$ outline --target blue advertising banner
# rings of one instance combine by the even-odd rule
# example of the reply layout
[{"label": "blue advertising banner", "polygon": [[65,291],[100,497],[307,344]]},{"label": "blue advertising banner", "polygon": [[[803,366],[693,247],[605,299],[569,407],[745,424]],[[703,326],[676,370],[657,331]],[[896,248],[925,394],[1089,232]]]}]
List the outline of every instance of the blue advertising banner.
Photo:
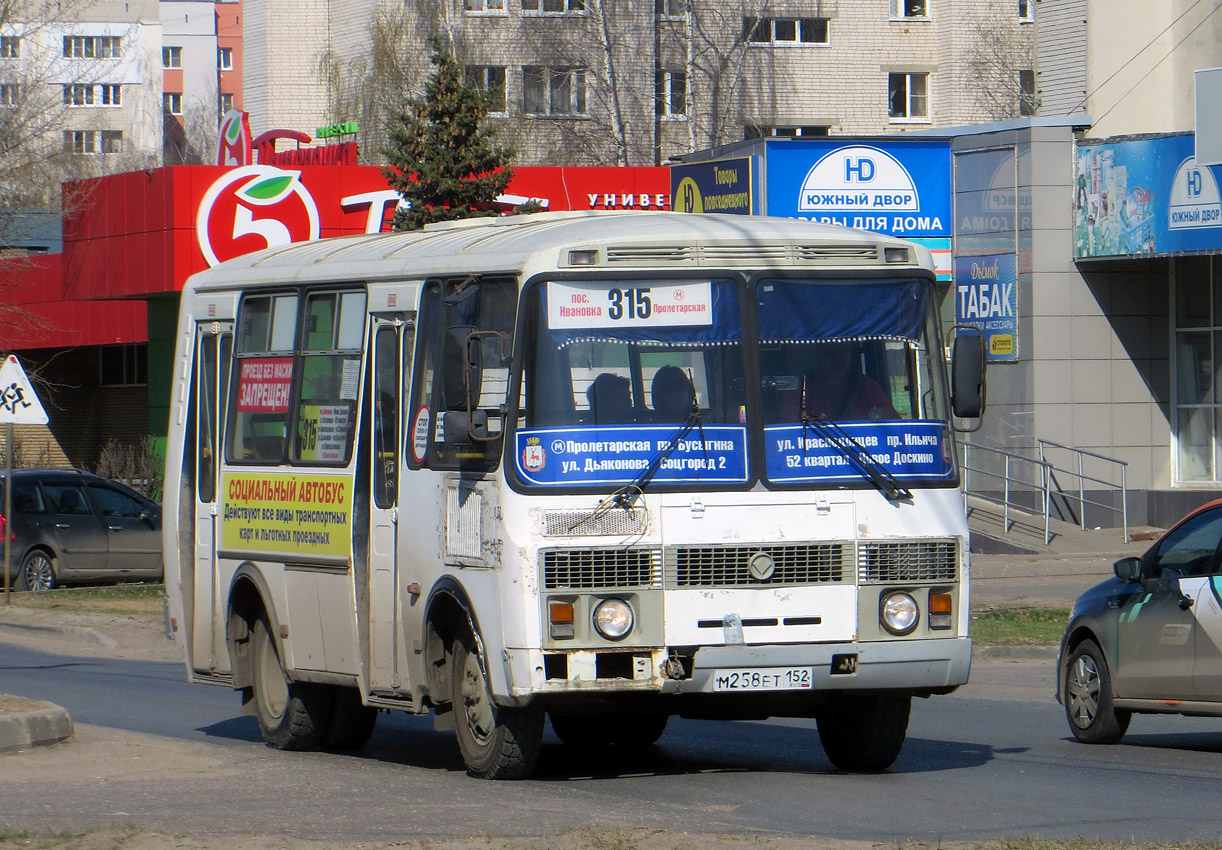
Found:
[{"label": "blue advertising banner", "polygon": [[1222,168],[1196,165],[1194,158],[1194,136],[1190,134],[1077,147],[1076,155],[1074,215],[1075,219],[1075,257],[1082,258],[1169,254],[1191,251],[1205,251],[1222,249],[1222,196],[1219,191]]},{"label": "blue advertising banner", "polygon": [[948,140],[862,142],[786,140],[766,143],[765,213],[860,228],[904,238],[921,237],[952,237],[953,224],[951,201],[951,154]]},{"label": "blue advertising banner", "polygon": [[[953,472],[946,422],[917,420],[900,422],[884,422],[838,423],[840,428],[865,448],[876,462],[899,480],[951,479]],[[860,469],[845,451],[831,442],[814,426],[788,425],[765,428],[767,478],[771,481],[795,483],[806,482],[827,483],[861,481]]]},{"label": "blue advertising banner", "polygon": [[[515,432],[515,461],[518,475],[525,483],[548,486],[628,484],[637,478],[665,449],[681,426],[634,426],[523,429]],[[735,425],[707,425],[702,428],[692,427],[658,467],[653,481],[678,481],[722,484],[746,482],[747,478],[746,427]]]},{"label": "blue advertising banner", "polygon": [[1018,357],[1016,305],[1016,256],[1012,253],[955,258],[956,322],[980,328],[985,338],[987,359],[991,361],[1016,361]]},{"label": "blue advertising banner", "polygon": [[675,165],[671,167],[671,187],[672,209],[679,212],[700,213],[725,213],[745,215],[757,214],[758,174],[753,157],[745,157],[728,160]]}]

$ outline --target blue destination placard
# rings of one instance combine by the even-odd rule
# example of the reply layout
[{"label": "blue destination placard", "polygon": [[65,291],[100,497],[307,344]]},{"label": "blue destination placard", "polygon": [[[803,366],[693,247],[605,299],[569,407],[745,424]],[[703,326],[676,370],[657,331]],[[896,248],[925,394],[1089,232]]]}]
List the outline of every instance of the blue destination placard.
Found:
[{"label": "blue destination placard", "polygon": [[[518,430],[515,434],[515,464],[519,477],[526,483],[545,486],[627,484],[639,477],[676,434],[679,426],[629,426],[601,427],[580,427]],[[741,483],[747,480],[746,428],[734,425],[705,425],[703,430],[693,427],[659,466],[652,480],[659,482]]]},{"label": "blue destination placard", "polygon": [[[901,481],[917,479],[950,479],[953,474],[945,422],[923,421],[838,423],[841,430],[851,436],[869,452],[882,468]],[[811,426],[788,425],[765,428],[767,478],[777,482],[810,482],[831,483],[863,480],[861,470],[842,450],[830,443],[817,428]]]}]

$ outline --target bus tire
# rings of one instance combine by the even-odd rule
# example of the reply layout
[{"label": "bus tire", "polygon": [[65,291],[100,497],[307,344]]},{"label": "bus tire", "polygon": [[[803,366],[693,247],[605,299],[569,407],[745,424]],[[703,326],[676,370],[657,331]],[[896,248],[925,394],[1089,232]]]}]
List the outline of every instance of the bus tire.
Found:
[{"label": "bus tire", "polygon": [[456,734],[461,754],[471,776],[484,779],[517,779],[527,777],[537,765],[542,745],[545,713],[535,705],[517,708],[499,706],[494,703],[484,665],[476,640],[468,633],[455,640],[452,654],[451,695],[456,724]]},{"label": "bus tire", "polygon": [[320,740],[321,747],[326,750],[340,752],[353,752],[361,749],[367,744],[375,729],[378,713],[377,709],[363,704],[356,688],[336,686],[332,688],[334,697],[327,727]]},{"label": "bus tire", "polygon": [[656,743],[665,731],[669,717],[664,714],[623,715],[610,721],[610,739],[612,743],[625,748],[643,749]]},{"label": "bus tire", "polygon": [[262,737],[270,747],[285,750],[304,750],[317,746],[330,714],[331,696],[324,686],[289,681],[266,619],[261,616],[252,627],[253,698]]},{"label": "bus tire", "polygon": [[580,715],[567,715],[550,712],[549,719],[554,733],[564,745],[578,749],[588,750],[601,748],[610,744],[609,718]]},{"label": "bus tire", "polygon": [[880,696],[841,696],[818,712],[817,717],[818,733],[825,753],[834,766],[847,772],[871,772],[885,770],[896,760],[904,743],[909,716],[911,696],[884,695]]}]

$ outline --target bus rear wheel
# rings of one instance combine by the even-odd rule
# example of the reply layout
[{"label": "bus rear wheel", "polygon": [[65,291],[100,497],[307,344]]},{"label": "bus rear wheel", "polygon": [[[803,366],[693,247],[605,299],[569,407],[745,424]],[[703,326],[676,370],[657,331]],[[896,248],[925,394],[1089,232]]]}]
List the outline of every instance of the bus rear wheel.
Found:
[{"label": "bus rear wheel", "polygon": [[320,743],[323,749],[339,752],[350,752],[362,749],[370,739],[376,726],[378,711],[374,708],[363,704],[358,690],[350,687],[334,686],[332,690],[334,699],[327,728],[320,738]]},{"label": "bus rear wheel", "polygon": [[882,696],[842,696],[821,710],[817,715],[818,733],[826,755],[837,768],[851,772],[868,772],[885,770],[896,760],[904,744],[912,697],[905,695],[900,696],[886,695]]},{"label": "bus rear wheel", "polygon": [[332,701],[326,687],[289,681],[280,658],[267,621],[261,617],[252,627],[253,699],[262,736],[270,747],[285,750],[303,750],[317,746],[328,723]]},{"label": "bus rear wheel", "polygon": [[485,779],[515,779],[527,777],[537,765],[541,750],[544,724],[544,712],[535,706],[516,708],[499,706],[494,703],[485,669],[474,637],[469,634],[454,641],[452,657],[453,671],[451,677],[452,699],[459,748],[470,775]]}]

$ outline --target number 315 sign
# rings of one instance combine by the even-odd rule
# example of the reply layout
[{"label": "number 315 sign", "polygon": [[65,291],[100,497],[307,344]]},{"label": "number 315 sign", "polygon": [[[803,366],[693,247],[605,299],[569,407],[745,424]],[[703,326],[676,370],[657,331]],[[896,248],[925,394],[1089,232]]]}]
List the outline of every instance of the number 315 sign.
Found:
[{"label": "number 315 sign", "polygon": [[614,283],[549,283],[547,292],[548,304],[548,325],[550,329],[574,329],[665,326],[706,326],[712,324],[711,286],[709,282],[659,284],[646,281],[625,281]]}]

